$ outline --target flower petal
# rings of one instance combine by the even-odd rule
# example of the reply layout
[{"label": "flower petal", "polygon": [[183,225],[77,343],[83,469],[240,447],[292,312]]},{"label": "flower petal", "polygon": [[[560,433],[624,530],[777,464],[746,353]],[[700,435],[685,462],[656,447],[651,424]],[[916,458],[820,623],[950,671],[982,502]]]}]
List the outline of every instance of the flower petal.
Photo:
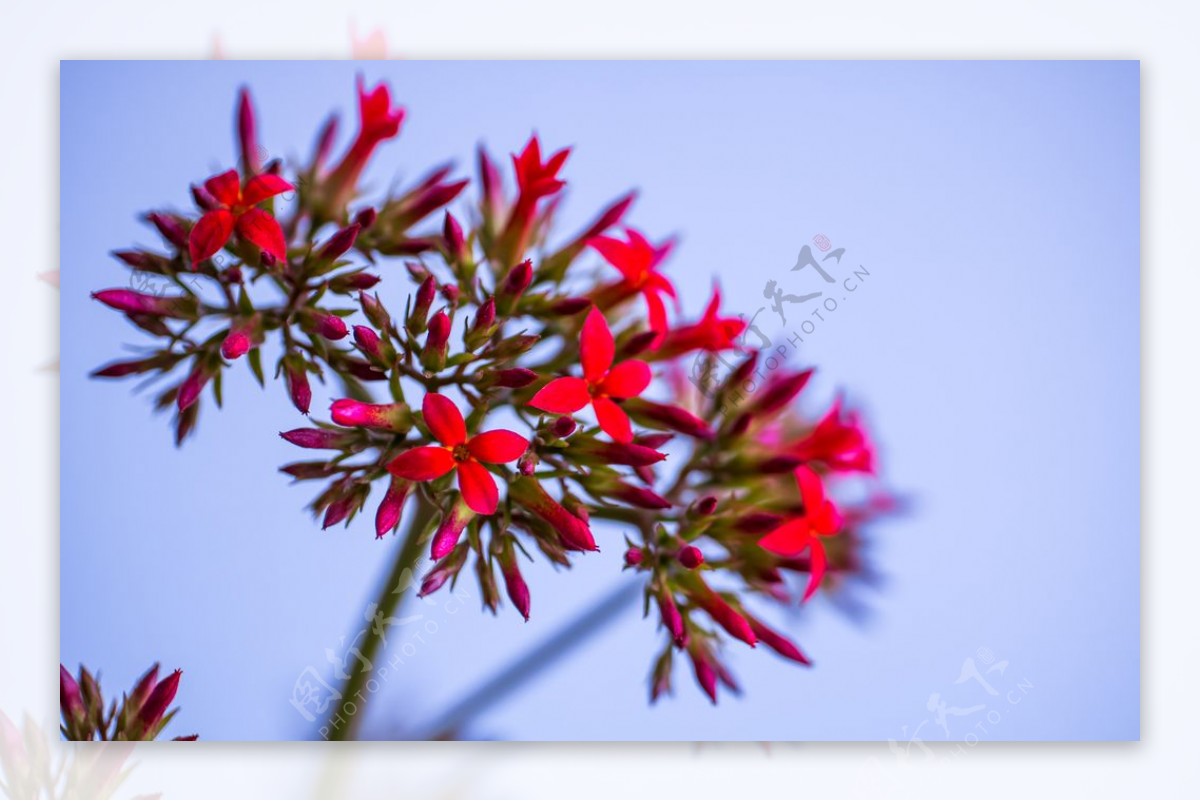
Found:
[{"label": "flower petal", "polygon": [[601,385],[603,391],[610,396],[617,398],[631,398],[640,395],[650,383],[652,377],[650,367],[646,362],[635,359],[630,359],[617,364],[607,375]]},{"label": "flower petal", "polygon": [[424,422],[436,439],[444,445],[451,448],[466,441],[466,426],[462,415],[458,408],[451,400],[437,393],[428,393],[423,397],[422,410]]},{"label": "flower petal", "polygon": [[458,464],[458,484],[464,500],[469,508],[478,514],[489,515],[495,513],[498,505],[498,491],[493,477],[485,467],[476,461],[465,461]]},{"label": "flower petal", "polygon": [[643,293],[647,306],[649,329],[657,334],[651,346],[656,349],[668,331],[667,319],[665,306],[660,296],[651,290],[647,290]]},{"label": "flower petal", "polygon": [[614,402],[606,397],[593,398],[592,403],[600,428],[615,441],[621,443],[630,443],[633,439],[631,424],[628,415]]},{"label": "flower petal", "polygon": [[257,246],[264,252],[270,253],[279,261],[286,261],[287,254],[286,241],[279,223],[271,214],[261,209],[253,208],[240,215],[237,220],[236,228],[239,236]]},{"label": "flower petal", "polygon": [[404,452],[391,461],[386,468],[391,474],[414,481],[427,481],[439,478],[454,468],[455,460],[448,449],[438,446],[421,446]]},{"label": "flower petal", "polygon": [[588,245],[598,252],[608,263],[620,271],[626,281],[632,283],[637,281],[642,271],[632,264],[632,249],[629,244],[610,236],[598,236],[588,240]]},{"label": "flower petal", "polygon": [[814,517],[820,513],[825,503],[825,494],[822,482],[816,472],[805,464],[795,468],[794,474],[800,490],[801,498],[805,508],[805,516]]},{"label": "flower petal", "polygon": [[242,203],[247,206],[253,206],[269,198],[294,189],[292,184],[278,175],[267,173],[252,177],[247,183],[242,194]]},{"label": "flower petal", "polygon": [[593,383],[599,382],[612,365],[614,356],[614,339],[603,313],[594,306],[589,312],[583,325],[580,340],[580,352],[584,378]]},{"label": "flower petal", "polygon": [[831,501],[826,500],[816,514],[811,517],[811,526],[816,533],[827,536],[835,534],[841,529],[843,522],[842,516],[836,506]]},{"label": "flower petal", "polygon": [[529,441],[515,432],[504,429],[498,429],[480,433],[469,440],[467,444],[468,449],[473,456],[480,461],[491,463],[504,463],[512,461],[518,458],[528,450]]},{"label": "flower petal", "polygon": [[795,518],[780,525],[759,539],[758,544],[764,549],[776,554],[789,557],[798,555],[811,541],[809,520],[803,518]]},{"label": "flower petal", "polygon": [[568,414],[578,411],[587,405],[591,399],[587,384],[583,379],[574,377],[561,377],[550,382],[535,394],[528,404],[533,407],[554,414]]},{"label": "flower petal", "polygon": [[823,545],[817,540],[813,540],[810,544],[810,577],[802,598],[802,602],[808,601],[816,592],[819,587],[825,573],[827,560]]},{"label": "flower petal", "polygon": [[232,206],[238,202],[240,195],[240,183],[236,169],[228,171],[211,177],[204,182],[205,188],[214,199],[225,206]]},{"label": "flower petal", "polygon": [[190,231],[188,241],[189,253],[194,269],[196,264],[210,257],[220,250],[228,240],[234,228],[234,218],[231,212],[221,209],[205,213]]}]

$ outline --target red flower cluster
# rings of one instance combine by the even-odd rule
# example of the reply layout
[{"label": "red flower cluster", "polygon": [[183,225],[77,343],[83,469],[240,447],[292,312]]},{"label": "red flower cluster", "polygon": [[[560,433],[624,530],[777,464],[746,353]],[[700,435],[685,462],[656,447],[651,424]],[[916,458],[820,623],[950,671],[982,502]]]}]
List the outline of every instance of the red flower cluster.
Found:
[{"label": "red flower cluster", "polygon": [[[60,701],[63,737],[71,741],[110,740],[153,741],[179,710],[170,708],[177,693],[182,671],[176,670],[163,679],[158,678],[159,665],[155,663],[138,681],[129,693],[123,695],[119,706],[115,699],[106,705],[98,680],[82,665],[77,678],[60,664]],[[197,740],[196,734],[172,738],[176,740]]]},{"label": "red flower cluster", "polygon": [[[310,377],[334,376],[346,391],[332,402],[329,420],[284,432],[284,440],[318,455],[282,468],[294,479],[323,485],[311,508],[326,527],[353,521],[377,487],[383,492],[374,513],[376,536],[397,530],[410,510],[412,544],[433,533],[423,595],[473,573],[486,608],[497,610],[503,590],[522,617],[531,618],[532,601],[519,556],[536,554],[561,567],[598,549],[596,536],[627,540],[621,565],[641,582],[666,634],[651,677],[652,699],[670,689],[674,660],[685,657],[700,687],[716,701],[718,685],[736,686],[723,651],[729,641],[766,646],[786,659],[809,665],[808,657],[760,617],[768,604],[806,599],[859,569],[859,531],[886,508],[879,504],[839,510],[830,491],[834,475],[873,475],[874,451],[857,417],[838,404],[815,424],[798,413],[795,402],[813,371],[759,372],[757,353],[742,344],[745,321],[724,311],[718,289],[700,318],[683,319],[675,288],[661,269],[674,247],[621,224],[634,198],[627,194],[599,212],[590,224],[553,247],[569,147],[547,156],[534,136],[512,157],[513,194],[487,151],[479,151],[477,207],[429,218],[456,198],[468,182],[437,169],[409,191],[373,204],[360,195],[359,180],[377,146],[398,134],[404,115],[383,85],[368,91],[359,81],[359,133],[340,163],[326,170],[333,125],[325,127],[309,165],[285,181],[277,161],[260,166],[252,106],[245,94],[239,106],[241,169],[211,178],[196,193],[200,219],[160,212],[148,217],[167,240],[166,252],[147,249],[116,254],[128,268],[172,277],[194,269],[207,290],[160,298],[111,289],[95,295],[163,344],[156,353],[98,370],[99,376],[183,376],[157,402],[177,406],[177,438],[192,430],[206,389],[220,403],[222,374],[241,356],[261,383],[265,348],[278,348],[277,370],[296,409],[307,415],[314,395]],[[708,379],[705,394],[690,399],[669,385],[687,357]],[[264,201],[299,186],[293,210],[279,218]],[[619,272],[618,280],[597,284],[587,268],[596,255]],[[386,297],[395,278],[412,283],[410,294]],[[406,311],[397,319],[386,306],[398,300]],[[230,259],[220,266],[211,257],[224,247]]]}]

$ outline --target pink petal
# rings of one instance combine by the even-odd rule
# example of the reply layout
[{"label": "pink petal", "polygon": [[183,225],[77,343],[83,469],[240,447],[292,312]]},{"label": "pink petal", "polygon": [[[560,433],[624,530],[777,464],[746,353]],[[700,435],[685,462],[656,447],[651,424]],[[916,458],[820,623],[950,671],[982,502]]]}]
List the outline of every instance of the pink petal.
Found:
[{"label": "pink petal", "polygon": [[843,522],[842,516],[836,506],[831,501],[826,500],[817,512],[811,519],[811,526],[818,534],[828,536],[836,533],[841,529]]},{"label": "pink petal", "polygon": [[279,261],[286,261],[287,255],[286,241],[279,223],[271,214],[262,209],[254,208],[245,212],[238,218],[236,226],[239,236],[254,244],[264,252],[270,253]]},{"label": "pink petal", "polygon": [[491,463],[506,463],[517,459],[528,450],[529,441],[515,432],[504,429],[498,429],[478,434],[466,443],[470,452],[479,461]]},{"label": "pink petal", "polygon": [[586,380],[574,377],[561,377],[550,382],[533,396],[528,405],[553,414],[569,414],[580,410],[590,402],[591,398]]},{"label": "pink petal", "polygon": [[647,305],[648,321],[648,328],[658,335],[652,346],[656,348],[668,331],[667,317],[665,306],[660,296],[652,291],[648,290],[643,293]]},{"label": "pink petal", "polygon": [[189,252],[193,266],[210,257],[220,250],[228,240],[234,228],[234,218],[231,212],[221,209],[205,213],[190,231],[188,240]]},{"label": "pink petal", "polygon": [[386,467],[391,474],[414,481],[427,481],[439,478],[454,468],[455,461],[450,451],[443,447],[435,446],[422,446],[403,452]]},{"label": "pink petal", "polygon": [[236,170],[230,170],[207,179],[204,183],[205,188],[212,197],[220,203],[226,206],[232,206],[238,202],[240,195],[240,182]]},{"label": "pink petal", "polygon": [[635,359],[630,359],[617,364],[608,374],[602,384],[602,388],[605,393],[616,398],[631,398],[640,395],[650,383],[652,377],[650,367],[646,362]]},{"label": "pink petal", "polygon": [[759,546],[775,554],[788,557],[798,555],[811,541],[809,521],[804,518],[797,518],[784,523],[761,538],[758,542]]},{"label": "pink petal", "polygon": [[819,587],[825,573],[827,560],[823,545],[818,540],[813,540],[810,544],[810,577],[801,601],[808,601],[815,593]]},{"label": "pink petal", "polygon": [[593,383],[600,381],[611,366],[614,358],[614,342],[612,333],[602,312],[593,307],[589,312],[583,325],[580,340],[581,361],[584,378]]},{"label": "pink petal", "polygon": [[495,513],[498,505],[498,491],[493,477],[485,467],[476,461],[464,461],[458,465],[458,484],[464,500],[469,508],[478,514],[489,515]]},{"label": "pink petal", "polygon": [[630,443],[633,439],[632,429],[628,415],[614,402],[606,397],[593,398],[592,403],[600,428],[615,441],[621,443]]},{"label": "pink petal", "polygon": [[242,203],[247,206],[253,206],[269,198],[294,189],[293,185],[278,175],[267,173],[252,177],[246,185],[242,195]]},{"label": "pink petal", "polygon": [[806,465],[801,465],[795,469],[794,473],[800,490],[801,498],[805,508],[805,515],[814,516],[820,512],[825,502],[825,494],[822,481],[815,471]]},{"label": "pink petal", "polygon": [[428,393],[423,397],[422,412],[425,424],[436,439],[444,445],[451,448],[466,441],[466,429],[464,419],[456,405],[445,396],[435,393]]}]

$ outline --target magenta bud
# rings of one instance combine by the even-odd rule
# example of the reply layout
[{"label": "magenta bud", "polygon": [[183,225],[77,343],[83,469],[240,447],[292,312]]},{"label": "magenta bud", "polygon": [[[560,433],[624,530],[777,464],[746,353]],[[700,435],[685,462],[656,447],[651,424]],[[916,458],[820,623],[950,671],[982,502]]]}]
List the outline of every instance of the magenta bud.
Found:
[{"label": "magenta bud", "polygon": [[366,403],[351,399],[340,399],[334,401],[331,407],[331,417],[334,423],[348,427],[361,427],[394,431],[408,431],[412,425],[412,416],[407,405],[403,403],[375,404]]},{"label": "magenta bud", "polygon": [[792,642],[782,635],[766,626],[755,618],[747,616],[751,628],[758,639],[777,653],[786,658],[804,665],[812,665],[811,660]]},{"label": "magenta bud", "polygon": [[674,643],[677,647],[683,647],[687,640],[687,635],[684,621],[672,596],[668,593],[660,594],[657,599],[660,610],[661,621],[671,636]]},{"label": "magenta bud", "polygon": [[643,563],[644,556],[643,549],[636,547],[631,547],[624,553],[624,561],[626,566],[631,567],[637,567]]},{"label": "magenta bud", "polygon": [[376,210],[372,207],[368,207],[358,212],[354,217],[354,221],[360,228],[360,230],[366,230],[370,228],[376,220],[377,214]]},{"label": "magenta bud", "polygon": [[459,287],[454,284],[446,284],[441,287],[441,294],[450,304],[457,304],[461,293]]},{"label": "magenta bud", "polygon": [[285,432],[280,432],[281,438],[296,446],[309,449],[322,449],[339,450],[344,449],[354,439],[345,432],[314,428],[301,428]]},{"label": "magenta bud", "polygon": [[626,358],[640,354],[646,351],[655,343],[659,336],[657,332],[653,331],[645,331],[637,334],[630,338],[621,350],[621,356]]},{"label": "magenta bud", "polygon": [[329,286],[332,291],[339,293],[347,293],[358,290],[359,291],[373,288],[381,281],[380,277],[364,271],[357,271],[339,275],[330,280]]},{"label": "magenta bud", "polygon": [[555,419],[551,425],[550,429],[552,434],[559,439],[564,439],[570,436],[577,429],[577,423],[571,416],[560,416]]},{"label": "magenta bud", "polygon": [[717,704],[717,673],[713,666],[708,659],[706,655],[702,655],[694,651],[688,651],[692,661],[696,680],[713,704]]},{"label": "magenta bud", "polygon": [[218,207],[218,203],[206,189],[202,186],[193,184],[190,188],[193,200],[198,207],[205,211],[209,211]]},{"label": "magenta bud", "polygon": [[505,584],[507,594],[514,606],[527,622],[529,620],[531,603],[530,593],[527,585],[520,572],[515,556],[511,552],[501,556],[501,571]]},{"label": "magenta bud", "polygon": [[364,353],[374,358],[382,358],[381,341],[377,333],[372,329],[368,327],[356,324],[353,328],[355,342]]},{"label": "magenta bud", "polygon": [[704,556],[700,549],[694,546],[688,545],[681,549],[677,556],[678,561],[685,567],[689,569],[695,569],[704,563]]},{"label": "magenta bud", "polygon": [[145,219],[151,223],[168,242],[180,249],[186,249],[188,237],[182,225],[176,217],[158,213],[151,213],[146,215]]},{"label": "magenta bud", "polygon": [[349,332],[345,323],[338,315],[318,313],[317,318],[317,329],[320,335],[330,340],[335,341],[345,338]]},{"label": "magenta bud", "polygon": [[298,480],[306,480],[326,478],[337,472],[336,465],[326,462],[315,461],[317,462],[298,462],[283,466],[280,470]]},{"label": "magenta bud", "polygon": [[669,442],[674,438],[674,434],[662,432],[654,433],[641,435],[635,438],[635,443],[645,447],[657,450]]},{"label": "magenta bud", "polygon": [[256,136],[256,127],[255,116],[249,92],[244,86],[239,92],[238,113],[238,138],[240,147],[243,172],[248,175],[252,175],[258,172],[260,167],[260,161]]},{"label": "magenta bud", "polygon": [[714,496],[706,496],[699,499],[694,503],[692,508],[696,516],[708,516],[714,513],[718,505],[718,499]]},{"label": "magenta bud", "polygon": [[64,666],[60,664],[60,705],[63,717],[69,722],[80,723],[86,718],[86,709],[79,685],[75,679]]},{"label": "magenta bud", "polygon": [[92,377],[118,378],[146,372],[160,365],[160,361],[154,357],[146,359],[111,363],[91,373]]},{"label": "magenta bud", "polygon": [[446,352],[451,329],[451,321],[445,310],[440,310],[429,321],[426,341],[421,354],[421,362],[428,370],[441,370],[445,365]]},{"label": "magenta bud", "polygon": [[408,481],[398,477],[392,477],[389,487],[377,510],[375,523],[377,538],[383,538],[387,532],[395,530],[400,521],[405,501],[411,485]]},{"label": "magenta bud", "polygon": [[556,315],[567,316],[571,316],[591,307],[593,302],[588,298],[584,297],[569,297],[553,302],[550,307],[551,312]]},{"label": "magenta bud", "polygon": [[813,373],[811,369],[798,373],[787,375],[772,381],[757,394],[748,411],[752,415],[769,415],[785,407],[797,396],[809,381]]},{"label": "magenta bud", "polygon": [[511,268],[501,285],[499,294],[511,301],[519,297],[530,285],[533,275],[532,261],[527,259]]},{"label": "magenta bud", "polygon": [[202,364],[197,364],[180,386],[177,396],[177,405],[181,412],[194,404],[211,376]]},{"label": "magenta bud", "polygon": [[591,456],[610,464],[626,465],[636,467],[653,465],[666,459],[667,455],[638,443],[622,443],[591,439],[574,442],[571,449],[576,453]]},{"label": "magenta bud", "polygon": [[463,566],[470,551],[469,544],[464,542],[454,548],[450,554],[435,565],[429,573],[423,579],[418,595],[423,597],[435,592],[456,576]]},{"label": "magenta bud", "polygon": [[334,144],[338,127],[338,119],[336,115],[330,115],[323,124],[319,132],[314,150],[313,161],[314,168],[322,166],[326,162]]},{"label": "magenta bud", "polygon": [[448,254],[452,260],[461,262],[465,254],[465,241],[462,227],[451,213],[447,211],[444,219],[443,236]]},{"label": "magenta bud", "polygon": [[509,483],[509,494],[516,502],[542,519],[557,531],[565,547],[574,550],[590,551],[598,550],[588,524],[569,511],[551,497],[537,480],[528,476],[524,476]]},{"label": "magenta bud", "polygon": [[186,296],[169,297],[147,294],[125,289],[110,289],[92,293],[92,297],[108,306],[124,313],[162,317],[187,318],[195,312],[195,300]]},{"label": "magenta bud", "polygon": [[160,721],[176,695],[181,675],[181,670],[175,670],[169,676],[158,683],[138,712],[137,720],[143,731],[150,732]]},{"label": "magenta bud", "polygon": [[687,593],[709,616],[732,636],[752,646],[756,645],[757,639],[747,619],[734,609],[727,601],[714,591],[698,576],[692,576],[693,583],[687,585]]},{"label": "magenta bud", "polygon": [[419,334],[425,332],[429,311],[437,294],[437,283],[432,275],[426,275],[418,288],[407,322],[408,330],[414,334]]},{"label": "magenta bud", "polygon": [[156,663],[144,673],[128,696],[127,701],[130,711],[136,713],[149,697],[153,689],[157,684],[157,678],[160,664]]},{"label": "magenta bud", "polygon": [[274,254],[264,250],[260,254],[260,263],[262,267],[268,270],[274,269],[278,262],[278,260]]},{"label": "magenta bud", "polygon": [[251,338],[248,332],[243,328],[235,328],[230,330],[223,342],[221,349],[221,353],[224,358],[228,360],[235,360],[248,352],[252,344]]},{"label": "magenta bud", "polygon": [[352,224],[338,231],[321,249],[317,257],[323,261],[334,261],[347,252],[353,245],[361,229],[357,222]]},{"label": "magenta bud", "polygon": [[518,470],[521,475],[530,476],[535,472],[538,462],[536,455],[532,451],[528,451],[522,455],[518,461]]},{"label": "magenta bud", "polygon": [[458,501],[444,517],[434,535],[431,548],[431,555],[434,560],[441,559],[451,553],[460,538],[463,531],[475,514],[460,497]]},{"label": "magenta bud", "polygon": [[305,369],[288,366],[285,373],[289,393],[293,403],[298,410],[304,414],[308,414],[312,397],[311,389]]},{"label": "magenta bud", "polygon": [[479,331],[485,331],[491,327],[495,322],[496,312],[495,302],[493,298],[489,297],[480,305],[473,324],[473,329]]},{"label": "magenta bud", "polygon": [[538,375],[533,371],[526,368],[517,367],[515,368],[508,368],[495,371],[496,386],[507,388],[523,388],[533,383],[538,379]]},{"label": "magenta bud", "polygon": [[639,422],[656,427],[664,427],[698,439],[707,440],[713,438],[713,432],[705,421],[678,406],[658,403],[639,398],[632,398],[624,403],[624,408],[629,415]]}]

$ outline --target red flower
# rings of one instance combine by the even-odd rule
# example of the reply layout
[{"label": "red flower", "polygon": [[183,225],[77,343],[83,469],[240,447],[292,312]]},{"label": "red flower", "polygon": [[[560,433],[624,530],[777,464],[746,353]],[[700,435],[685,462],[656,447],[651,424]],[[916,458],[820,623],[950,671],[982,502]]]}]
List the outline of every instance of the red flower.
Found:
[{"label": "red flower", "polygon": [[870,473],[874,471],[874,453],[871,444],[859,423],[857,414],[851,412],[843,417],[840,398],[811,433],[787,446],[787,452],[806,461],[821,461],[832,470],[842,472],[863,472]]},{"label": "red flower", "polygon": [[703,350],[714,352],[739,348],[737,341],[746,328],[746,322],[739,317],[720,317],[719,310],[721,296],[719,288],[714,288],[711,300],[701,320],[669,331],[653,354],[655,358],[666,359],[696,350]]},{"label": "red flower", "polygon": [[594,307],[589,313],[582,328],[580,348],[583,378],[564,377],[553,380],[534,395],[528,405],[553,414],[567,414],[577,412],[591,402],[601,429],[617,442],[628,443],[633,439],[632,427],[628,416],[612,398],[620,399],[636,397],[647,387],[651,379],[650,368],[644,361],[633,359],[624,361],[614,366],[614,339],[603,314]]},{"label": "red flower", "polygon": [[833,502],[826,498],[821,478],[808,466],[801,466],[794,470],[804,507],[803,514],[778,526],[759,540],[759,545],[765,549],[781,556],[790,557],[798,555],[806,549],[810,550],[810,578],[802,599],[807,601],[816,591],[825,572],[826,558],[824,547],[819,538],[836,534],[842,526],[842,517]]},{"label": "red flower", "polygon": [[398,107],[393,109],[387,84],[381,83],[368,92],[360,75],[357,79],[357,89],[359,97],[359,131],[354,141],[341,161],[330,173],[326,181],[332,210],[340,212],[353,194],[361,174],[376,147],[381,143],[396,136],[405,117],[405,109]]},{"label": "red flower", "polygon": [[468,507],[477,514],[490,515],[497,511],[498,491],[494,479],[483,463],[506,463],[517,459],[529,448],[529,441],[514,432],[502,429],[479,433],[468,439],[463,416],[452,401],[436,393],[427,393],[423,399],[422,412],[426,426],[441,444],[413,448],[397,456],[387,467],[393,475],[415,481],[432,481],[457,468],[458,486]]},{"label": "red flower", "polygon": [[570,153],[570,147],[559,150],[543,163],[538,137],[533,135],[520,155],[512,155],[513,163],[522,201],[528,203],[557,192],[565,185],[564,181],[558,179],[557,175]]},{"label": "red flower", "polygon": [[271,214],[257,207],[259,203],[293,188],[291,184],[279,176],[267,173],[252,177],[241,186],[236,169],[206,179],[204,186],[215,202],[217,207],[205,213],[190,231],[188,243],[193,269],[202,261],[217,253],[226,243],[236,229],[239,236],[281,261],[286,260],[286,242],[280,225]]},{"label": "red flower", "polygon": [[625,232],[628,242],[613,237],[599,236],[592,239],[587,243],[622,274],[622,281],[601,290],[598,296],[599,304],[605,307],[637,293],[642,293],[647,305],[649,328],[660,336],[655,340],[659,342],[667,330],[666,310],[661,294],[676,300],[676,292],[670,281],[656,268],[668,255],[675,243],[669,240],[657,246],[652,244],[637,230],[626,227]]}]

